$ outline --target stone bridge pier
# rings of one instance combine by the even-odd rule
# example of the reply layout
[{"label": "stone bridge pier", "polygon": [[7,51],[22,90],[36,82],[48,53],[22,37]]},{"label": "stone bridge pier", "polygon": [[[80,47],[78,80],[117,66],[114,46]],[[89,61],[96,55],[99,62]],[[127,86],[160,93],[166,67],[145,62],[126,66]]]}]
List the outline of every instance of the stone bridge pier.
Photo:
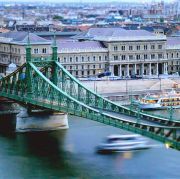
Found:
[{"label": "stone bridge pier", "polygon": [[16,131],[19,132],[39,131],[57,130],[70,128],[69,127],[68,122],[68,115],[64,113],[45,111],[31,111],[26,109],[28,108],[21,108],[19,114],[17,114],[16,119]]}]

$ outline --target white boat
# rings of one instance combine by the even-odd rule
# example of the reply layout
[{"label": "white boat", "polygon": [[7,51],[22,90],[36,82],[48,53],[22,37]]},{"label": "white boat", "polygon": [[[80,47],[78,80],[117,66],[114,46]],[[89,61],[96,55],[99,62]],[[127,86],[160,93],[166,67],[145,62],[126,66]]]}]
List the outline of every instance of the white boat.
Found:
[{"label": "white boat", "polygon": [[128,151],[137,150],[146,149],[150,148],[150,144],[149,146],[147,139],[141,136],[136,134],[131,134],[133,135],[112,135],[107,137],[105,143],[100,144],[97,148],[97,152],[102,153],[106,153],[119,152]]},{"label": "white boat", "polygon": [[141,99],[139,99],[136,103],[139,107],[141,109],[161,109],[172,108],[170,107],[175,108],[180,108],[180,93],[175,92],[177,91],[172,90],[172,91],[168,93],[164,93],[157,95],[147,95]]}]

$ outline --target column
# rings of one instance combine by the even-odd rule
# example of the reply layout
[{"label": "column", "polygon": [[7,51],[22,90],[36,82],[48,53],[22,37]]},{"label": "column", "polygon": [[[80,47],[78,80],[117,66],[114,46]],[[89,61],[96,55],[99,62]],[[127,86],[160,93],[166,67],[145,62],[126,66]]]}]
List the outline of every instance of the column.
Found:
[{"label": "column", "polygon": [[166,74],[168,74],[168,63],[166,63]]},{"label": "column", "polygon": [[149,75],[151,76],[152,75],[151,72],[151,63],[149,63]]},{"label": "column", "polygon": [[111,72],[111,75],[114,75],[114,65],[110,65],[109,71]]},{"label": "column", "polygon": [[135,65],[134,63],[134,75],[138,74],[137,73],[136,63]]},{"label": "column", "polygon": [[121,63],[119,66],[119,76],[121,77],[122,76],[122,72]]},{"label": "column", "polygon": [[143,77],[144,73],[144,63],[142,63],[141,66],[142,66],[141,69],[141,74]]},{"label": "column", "polygon": [[166,74],[167,74],[167,63],[163,63],[163,73]]},{"label": "column", "polygon": [[125,70],[127,70],[126,74],[128,75],[125,75],[129,77],[129,64],[127,64],[127,69]]},{"label": "column", "polygon": [[156,67],[156,74],[158,77],[159,73],[159,67],[157,62]]}]

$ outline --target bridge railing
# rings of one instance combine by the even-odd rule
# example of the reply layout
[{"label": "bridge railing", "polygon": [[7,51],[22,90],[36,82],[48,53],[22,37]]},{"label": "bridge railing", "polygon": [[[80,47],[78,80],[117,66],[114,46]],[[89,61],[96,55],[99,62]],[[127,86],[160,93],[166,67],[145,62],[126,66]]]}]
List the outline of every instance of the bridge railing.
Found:
[{"label": "bridge railing", "polygon": [[[140,114],[142,118],[144,118],[143,117],[147,119],[149,118],[160,119],[165,121],[169,120],[166,118],[161,116],[151,115],[144,112],[135,110],[136,109],[131,109],[127,107],[120,105],[117,104],[105,98],[91,90],[86,87],[78,80],[73,76],[58,62],[56,62],[56,63],[58,67],[58,74],[60,74],[59,78],[58,79],[58,87],[62,89],[68,94],[73,97],[82,102],[95,108],[108,110],[111,111],[117,112],[132,116],[136,116],[135,117]],[[173,121],[179,125],[179,121],[177,120],[173,120]],[[69,85],[68,83],[69,81]]]},{"label": "bridge railing", "polygon": [[[20,75],[23,70],[27,70],[27,68],[18,70],[16,75],[15,75],[11,76],[11,79],[7,78],[3,80],[3,84],[0,90],[0,95],[17,101],[26,104],[30,104],[39,108],[44,108],[59,111],[86,118],[124,129],[157,139],[163,142],[169,142],[172,147],[179,149],[179,134],[178,132],[179,128],[175,127],[168,127],[156,125],[150,125],[143,123],[138,123],[123,119],[101,112],[101,110],[95,109],[78,100],[74,98],[58,87],[39,70],[33,63],[29,63],[29,67],[31,68],[31,73],[32,75],[30,88],[29,90],[27,85],[29,78],[20,80]],[[16,76],[16,81],[20,83],[14,83],[12,79]]]}]

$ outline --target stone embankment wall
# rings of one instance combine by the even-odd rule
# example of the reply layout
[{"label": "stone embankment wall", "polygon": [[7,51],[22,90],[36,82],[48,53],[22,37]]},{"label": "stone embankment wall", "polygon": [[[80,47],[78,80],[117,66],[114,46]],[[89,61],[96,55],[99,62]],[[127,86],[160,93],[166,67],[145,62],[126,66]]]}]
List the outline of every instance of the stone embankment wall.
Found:
[{"label": "stone embankment wall", "polygon": [[128,80],[121,80],[107,81],[109,80],[103,81],[82,81],[83,84],[87,87],[91,89],[96,91],[101,94],[110,93],[120,93],[129,91],[128,92],[130,93],[134,91],[138,91],[153,90],[163,90],[170,89],[174,87],[179,88],[180,90],[180,78],[176,78],[177,79],[146,79]]}]

